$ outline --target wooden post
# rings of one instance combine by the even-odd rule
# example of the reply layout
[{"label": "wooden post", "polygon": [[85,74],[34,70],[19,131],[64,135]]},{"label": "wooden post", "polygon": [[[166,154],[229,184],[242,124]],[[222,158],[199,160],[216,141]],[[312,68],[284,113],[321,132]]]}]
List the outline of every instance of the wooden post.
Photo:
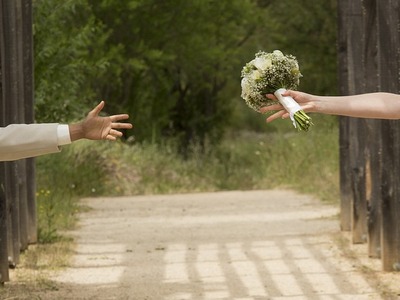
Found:
[{"label": "wooden post", "polygon": [[349,152],[350,154],[349,141],[349,127],[350,118],[346,117],[339,117],[339,141],[340,177],[340,226],[341,230],[346,231],[351,231],[351,225],[352,197],[353,197],[351,185],[351,180],[350,159]]},{"label": "wooden post", "polygon": [[[23,93],[24,118],[26,123],[34,123],[34,95],[33,60],[33,37],[32,26],[33,22],[32,9],[32,0],[22,0],[23,26],[23,67],[24,95]],[[37,242],[37,232],[36,209],[36,196],[35,173],[35,158],[30,158],[25,160],[26,168],[25,179],[26,177],[26,190],[27,212],[28,243],[32,244]]]},{"label": "wooden post", "polygon": [[[9,280],[8,263],[8,240],[7,217],[7,210],[5,188],[5,164],[0,162],[0,283],[3,283]],[[4,126],[5,122],[5,99],[3,96],[3,74],[2,67],[4,63],[3,61],[4,51],[3,34],[4,30],[3,25],[2,18],[0,18],[0,126]],[[0,2],[0,16],[4,15],[3,14],[2,9],[2,5]]]},{"label": "wooden post", "polygon": [[[382,123],[382,232],[382,258],[383,270],[387,271],[400,270],[400,205],[399,201],[400,193],[399,181],[400,171],[399,151],[400,133],[400,126],[399,121],[386,121]],[[378,45],[378,64],[380,88],[382,91],[400,93],[400,77],[399,73],[400,67],[400,55],[398,50],[400,47],[400,34],[399,30],[400,18],[399,14],[400,8],[399,0],[381,0],[377,1]]]},{"label": "wooden post", "polygon": [[[23,66],[24,62],[23,43],[23,21],[22,0],[15,0],[16,16],[16,37],[15,35],[17,50],[17,57],[16,61],[17,75],[18,79],[17,82],[18,86],[17,93],[17,123],[25,123],[24,87],[24,70]],[[27,211],[27,200],[26,177],[26,164],[25,160],[18,160],[16,163],[17,171],[17,175],[16,179],[18,188],[19,212],[20,247],[20,250],[26,250],[28,246],[28,232],[27,224],[28,220]]]},{"label": "wooden post", "polygon": [[395,145],[394,141],[399,141],[396,121],[388,121],[383,123],[382,128],[385,132],[382,138],[384,146],[382,150],[383,164],[387,166],[391,165],[392,167],[382,168],[382,263],[384,271],[388,271],[399,270],[400,254],[400,242],[399,234],[400,230],[399,226],[400,206],[396,199],[399,195],[396,185],[398,182],[399,168],[398,153],[399,147]]},{"label": "wooden post", "polygon": [[[365,171],[366,162],[365,158],[366,152],[366,133],[365,128],[366,124],[364,119],[351,118],[349,126],[350,133],[349,134],[350,162],[352,181],[351,179],[353,193],[352,216],[352,235],[353,243],[362,243],[367,241],[367,214],[366,191],[366,169]],[[362,93],[366,87],[364,82],[365,74],[363,62],[363,44],[364,40],[363,29],[363,15],[362,0],[354,0],[348,2],[347,13],[347,38],[348,54],[347,58],[348,72],[348,94],[355,94]]]},{"label": "wooden post", "polygon": [[382,188],[381,178],[382,158],[382,120],[367,120],[367,138],[369,146],[368,165],[367,174],[366,172],[369,189],[367,192],[367,198],[369,203],[368,216],[368,254],[370,257],[381,258],[381,238],[382,216]]},{"label": "wooden post", "polygon": [[[340,117],[340,136],[339,140],[340,144],[340,171],[341,193],[341,226],[342,230],[348,230],[352,229],[352,239],[354,243],[364,243],[367,239],[367,217],[366,190],[365,182],[366,176],[366,168],[365,153],[366,143],[365,120],[352,118]],[[363,34],[363,25],[362,0],[345,1],[347,0],[339,0],[338,3],[338,32],[339,90],[342,95],[354,94],[362,92],[364,87],[363,84],[364,74],[362,50]]]},{"label": "wooden post", "polygon": [[[4,51],[3,62],[5,62],[2,67],[3,73],[3,96],[5,100],[6,124],[14,123],[18,123],[18,54],[16,35],[16,5],[15,1],[9,0],[2,0],[3,12],[2,18],[4,31],[3,34]],[[20,219],[19,212],[19,196],[18,175],[17,162],[5,162],[6,176],[6,185],[5,185],[7,205],[7,209],[10,213],[8,217],[9,245],[9,250],[10,266],[14,266],[19,262],[20,244],[20,236],[19,223]]]},{"label": "wooden post", "polygon": [[[339,171],[340,175],[340,228],[344,231],[351,231],[351,211],[352,199],[351,180],[350,159],[349,155],[350,151],[349,146],[349,117],[339,117],[339,147],[340,169]],[[348,53],[347,44],[347,22],[348,0],[338,0],[338,39],[337,43],[338,59],[338,75],[339,93],[345,96],[348,92],[348,76],[347,57]]]},{"label": "wooden post", "polygon": [[[366,166],[366,197],[368,205],[368,252],[370,257],[380,257],[381,245],[380,240],[381,218],[381,186],[380,179],[381,131],[381,121],[368,119],[365,120],[366,132]],[[364,77],[365,87],[364,92],[374,92],[378,91],[378,87],[377,50],[377,27],[376,0],[363,0],[363,29],[364,33],[363,44],[364,69],[365,79]]]},{"label": "wooden post", "polygon": [[[5,193],[5,174],[4,163],[0,163],[0,283],[4,283],[4,282],[9,280],[8,267],[8,250],[7,227],[7,217],[6,219],[7,211]],[[3,15],[2,3],[0,1],[0,68],[0,126],[4,126],[5,122],[4,101],[2,85],[3,83],[3,70],[2,72],[4,49],[3,36],[3,32],[4,32],[2,15]]]},{"label": "wooden post", "polygon": [[[5,176],[4,164],[0,162],[0,283],[3,283],[9,280],[8,263],[8,244],[7,231],[8,233],[7,226],[7,211],[5,193],[5,188],[4,184]],[[1,99],[1,93],[0,96]],[[1,10],[0,13],[1,15]]]},{"label": "wooden post", "polygon": [[351,183],[353,195],[352,212],[352,239],[353,243],[363,243],[367,242],[367,214],[366,191],[366,161],[365,159],[366,155],[365,151],[366,147],[366,121],[362,119],[351,118],[350,123],[350,132],[349,134],[351,151],[350,156],[351,166],[352,170]]},{"label": "wooden post", "polygon": [[[0,126],[5,126],[11,123],[34,123],[33,108],[33,59],[32,26],[32,0],[0,0]],[[34,158],[15,162],[0,163],[0,284],[9,280],[8,267],[18,264],[20,250],[26,249],[28,244],[37,241],[34,163]]]},{"label": "wooden post", "polygon": [[[17,182],[16,177],[18,173],[17,166],[15,162],[5,162],[6,170],[6,193],[8,220],[7,219],[8,226],[9,236],[9,244],[8,242],[9,250],[9,266],[13,268],[19,263],[20,253],[20,242],[19,219],[19,190]],[[10,111],[9,107],[6,111]]]}]

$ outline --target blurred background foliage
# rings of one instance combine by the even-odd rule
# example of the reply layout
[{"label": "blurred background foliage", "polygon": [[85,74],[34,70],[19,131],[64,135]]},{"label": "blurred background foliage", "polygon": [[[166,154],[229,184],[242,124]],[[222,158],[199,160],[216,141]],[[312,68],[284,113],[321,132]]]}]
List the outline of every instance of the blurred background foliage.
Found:
[{"label": "blurred background foliage", "polygon": [[176,138],[185,152],[192,143],[203,145],[207,142],[216,143],[233,122],[242,129],[252,125],[245,122],[240,124],[232,112],[236,107],[239,112],[247,110],[240,101],[240,72],[245,62],[250,61],[258,50],[272,51],[277,48],[298,58],[304,76],[300,89],[319,94],[335,94],[336,87],[336,1],[330,0],[170,0],[166,1],[152,0],[34,0],[35,37],[36,115],[38,121],[64,121],[79,117],[101,99],[106,100],[108,113],[124,111],[130,113],[136,125],[135,130],[126,133],[127,137],[134,135],[137,141],[159,142],[166,138]]},{"label": "blurred background foliage", "polygon": [[[240,97],[240,73],[244,64],[254,58],[254,54],[259,50],[270,51],[277,50],[297,56],[303,77],[299,88],[312,94],[337,94],[336,65],[336,0],[50,0],[34,0],[34,40],[36,120],[40,122],[69,122],[83,118],[88,111],[101,100],[105,100],[107,114],[128,112],[135,128],[126,132],[121,142],[111,144],[107,143],[79,142],[65,148],[61,154],[37,158],[38,189],[63,197],[99,195],[127,195],[146,193],[165,193],[231,189],[244,189],[288,187],[315,194],[324,199],[336,199],[338,194],[337,122],[335,117],[313,115],[315,127],[308,133],[297,132],[286,119],[265,125],[265,117],[249,109]],[[61,213],[71,215],[77,208],[63,209]]]}]

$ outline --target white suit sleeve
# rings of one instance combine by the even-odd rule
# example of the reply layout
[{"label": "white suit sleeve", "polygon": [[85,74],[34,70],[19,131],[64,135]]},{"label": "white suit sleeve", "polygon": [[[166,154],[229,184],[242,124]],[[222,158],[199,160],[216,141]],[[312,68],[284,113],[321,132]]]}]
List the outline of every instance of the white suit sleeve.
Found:
[{"label": "white suit sleeve", "polygon": [[45,154],[60,152],[61,150],[59,146],[71,143],[69,135],[68,125],[60,125],[55,123],[45,124],[14,124],[0,128],[0,161],[8,161],[37,156]]}]

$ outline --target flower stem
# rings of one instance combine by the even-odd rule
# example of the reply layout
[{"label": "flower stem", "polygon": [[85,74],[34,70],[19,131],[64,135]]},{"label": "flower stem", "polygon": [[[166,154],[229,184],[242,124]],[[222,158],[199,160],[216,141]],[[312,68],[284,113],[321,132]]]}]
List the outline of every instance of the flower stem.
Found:
[{"label": "flower stem", "polygon": [[294,115],[294,118],[298,129],[301,130],[308,131],[310,126],[315,125],[312,123],[312,119],[302,110],[298,110]]}]

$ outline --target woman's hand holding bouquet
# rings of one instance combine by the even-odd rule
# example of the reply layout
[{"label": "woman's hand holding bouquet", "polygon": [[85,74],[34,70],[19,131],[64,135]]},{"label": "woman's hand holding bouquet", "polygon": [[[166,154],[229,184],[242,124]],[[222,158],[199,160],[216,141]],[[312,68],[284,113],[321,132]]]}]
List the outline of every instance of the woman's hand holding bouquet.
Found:
[{"label": "woman's hand holding bouquet", "polygon": [[[284,96],[289,96],[293,98],[301,107],[304,112],[317,112],[316,103],[318,97],[313,95],[298,91],[288,90],[281,94]],[[279,118],[285,119],[289,118],[289,114],[281,104],[279,103],[277,98],[272,94],[267,94],[266,97],[273,100],[278,103],[267,106],[262,107],[259,111],[263,114],[273,112],[266,120],[268,123]]]}]

